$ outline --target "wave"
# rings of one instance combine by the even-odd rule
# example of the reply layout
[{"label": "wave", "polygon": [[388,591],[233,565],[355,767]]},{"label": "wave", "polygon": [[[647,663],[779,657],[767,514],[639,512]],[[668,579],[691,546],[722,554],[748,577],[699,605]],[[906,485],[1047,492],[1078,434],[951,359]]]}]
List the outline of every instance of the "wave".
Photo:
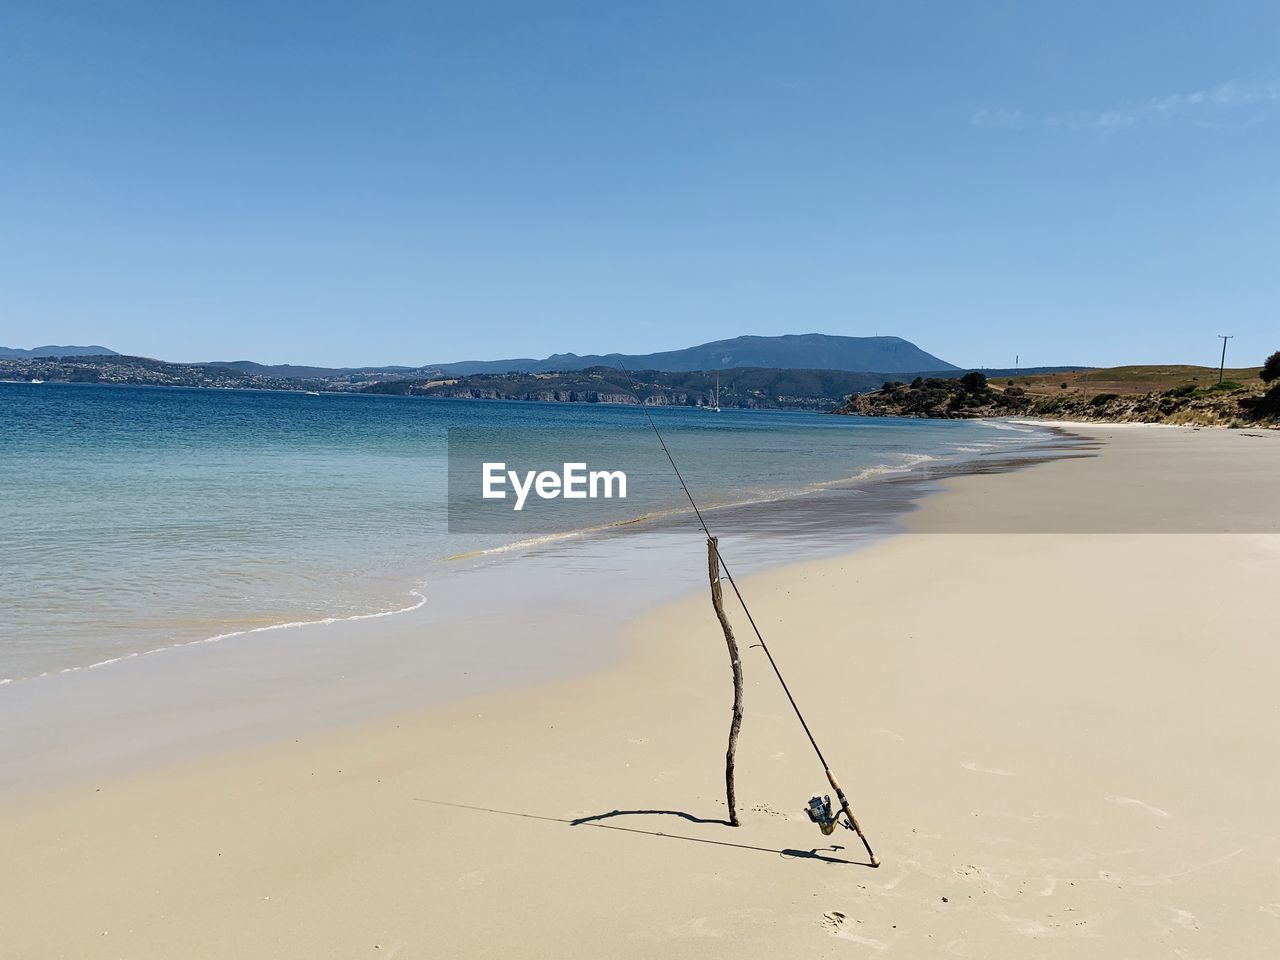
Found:
[{"label": "wave", "polygon": [[[648,512],[631,517],[599,524],[539,535],[485,548],[481,548],[445,557],[442,562],[454,562],[529,549],[548,544],[677,517],[695,515],[694,509],[690,506]],[[850,476],[808,484],[803,487],[784,491],[775,491],[752,497],[700,506],[704,514],[731,508],[779,502],[804,496],[817,491],[829,489],[883,475],[908,472],[921,464],[940,459],[930,454],[903,454],[904,464],[877,464]]]},{"label": "wave", "polygon": [[144,651],[137,651],[88,664],[71,666],[23,677],[0,678],[0,686],[19,681],[42,679],[54,676],[82,672],[186,647],[209,644],[240,636],[279,630],[382,618],[408,613],[420,609],[427,601],[424,583],[408,592],[417,598],[417,602],[401,608],[347,616],[333,616],[311,620],[291,621],[227,632],[193,640],[181,641]]}]

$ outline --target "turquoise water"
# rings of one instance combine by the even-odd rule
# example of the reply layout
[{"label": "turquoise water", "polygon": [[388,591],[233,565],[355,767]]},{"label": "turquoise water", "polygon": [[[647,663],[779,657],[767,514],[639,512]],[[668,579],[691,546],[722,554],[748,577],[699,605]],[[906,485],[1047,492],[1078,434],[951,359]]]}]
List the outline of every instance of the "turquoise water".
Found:
[{"label": "turquoise water", "polygon": [[[683,496],[638,407],[48,384],[0,384],[0,681],[28,677],[275,624],[373,615],[422,605],[424,588],[458,557],[564,531],[679,510]],[[970,422],[875,420],[785,412],[655,408],[651,411],[693,489],[708,505],[796,495],[817,485],[908,469],[918,463],[974,457],[1027,442],[1029,429]],[[625,458],[630,479],[628,500],[541,513],[537,527],[518,517],[468,533],[449,532],[447,437],[451,429],[494,442],[496,457],[512,435],[521,436],[552,460],[562,456],[610,467]]]}]

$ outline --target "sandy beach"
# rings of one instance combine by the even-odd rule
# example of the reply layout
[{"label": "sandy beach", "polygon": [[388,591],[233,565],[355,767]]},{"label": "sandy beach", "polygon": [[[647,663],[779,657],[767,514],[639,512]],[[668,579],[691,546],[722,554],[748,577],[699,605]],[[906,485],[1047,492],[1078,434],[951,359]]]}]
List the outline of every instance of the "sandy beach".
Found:
[{"label": "sandy beach", "polygon": [[[724,643],[704,589],[625,623],[625,656],[601,669],[263,746],[242,748],[7,800],[0,832],[6,860],[0,885],[0,953],[17,958],[172,958],[699,957],[1258,958],[1280,943],[1280,717],[1274,595],[1280,564],[1280,433],[1086,425],[1070,429],[1096,442],[1090,456],[1046,462],[1019,471],[954,478],[906,519],[907,532],[858,551],[752,574],[741,587],[884,866],[872,870],[851,831],[823,837],[801,812],[811,793],[826,792],[821,770],[737,607],[728,607],[744,649],[746,708],[737,761],[740,828],[724,824],[723,758],[731,695]],[[695,585],[705,568],[671,570]]]}]

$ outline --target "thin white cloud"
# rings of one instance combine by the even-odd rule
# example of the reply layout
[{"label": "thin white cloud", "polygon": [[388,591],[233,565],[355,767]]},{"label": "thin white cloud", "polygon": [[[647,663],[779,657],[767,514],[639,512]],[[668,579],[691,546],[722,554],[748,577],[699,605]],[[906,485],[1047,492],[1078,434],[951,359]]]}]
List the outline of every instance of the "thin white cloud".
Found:
[{"label": "thin white cloud", "polygon": [[970,118],[970,123],[975,126],[1019,126],[1027,119],[1024,113],[1020,109],[1000,108],[981,108],[974,110]]},{"label": "thin white cloud", "polygon": [[1046,125],[1076,130],[1093,129],[1098,130],[1117,129],[1130,127],[1139,121],[1135,114],[1117,110],[1097,111],[1074,111],[1046,116],[1043,121]]},{"label": "thin white cloud", "polygon": [[1173,94],[1151,99],[1135,105],[1098,110],[1076,110],[1046,114],[1032,114],[1017,108],[980,108],[973,111],[969,121],[972,126],[997,127],[1045,126],[1072,130],[1117,130],[1145,124],[1169,124],[1178,122],[1207,124],[1246,107],[1264,107],[1280,101],[1280,80],[1252,81],[1233,79],[1202,90]]},{"label": "thin white cloud", "polygon": [[1280,80],[1252,81],[1230,80],[1208,89],[1185,94],[1176,94],[1150,101],[1147,106],[1149,112],[1162,116],[1172,116],[1190,112],[1280,101]]}]

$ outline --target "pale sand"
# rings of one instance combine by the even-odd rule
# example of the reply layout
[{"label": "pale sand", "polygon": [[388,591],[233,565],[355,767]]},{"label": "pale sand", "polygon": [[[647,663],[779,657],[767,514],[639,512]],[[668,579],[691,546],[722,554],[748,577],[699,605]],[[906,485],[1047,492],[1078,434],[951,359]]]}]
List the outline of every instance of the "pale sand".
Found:
[{"label": "pale sand", "polygon": [[[722,767],[729,689],[725,648],[704,593],[631,625],[629,656],[609,672],[327,735],[66,791],[7,813],[1,828],[0,955],[17,958],[822,957],[1267,957],[1280,941],[1280,663],[1275,595],[1280,557],[1274,477],[1280,475],[1280,435],[1253,438],[1229,431],[1122,430],[1093,426],[1078,431],[1107,438],[1097,457],[955,480],[910,519],[915,530],[1058,529],[1105,514],[1111,529],[1235,530],[1239,533],[921,533],[896,537],[857,554],[757,575],[742,586],[883,863],[872,871],[850,831],[824,839],[800,812],[822,775],[739,611],[730,609],[746,651],[747,707],[738,760],[741,828],[695,821],[724,816]],[[619,809],[640,812],[573,826],[565,821]]]}]

